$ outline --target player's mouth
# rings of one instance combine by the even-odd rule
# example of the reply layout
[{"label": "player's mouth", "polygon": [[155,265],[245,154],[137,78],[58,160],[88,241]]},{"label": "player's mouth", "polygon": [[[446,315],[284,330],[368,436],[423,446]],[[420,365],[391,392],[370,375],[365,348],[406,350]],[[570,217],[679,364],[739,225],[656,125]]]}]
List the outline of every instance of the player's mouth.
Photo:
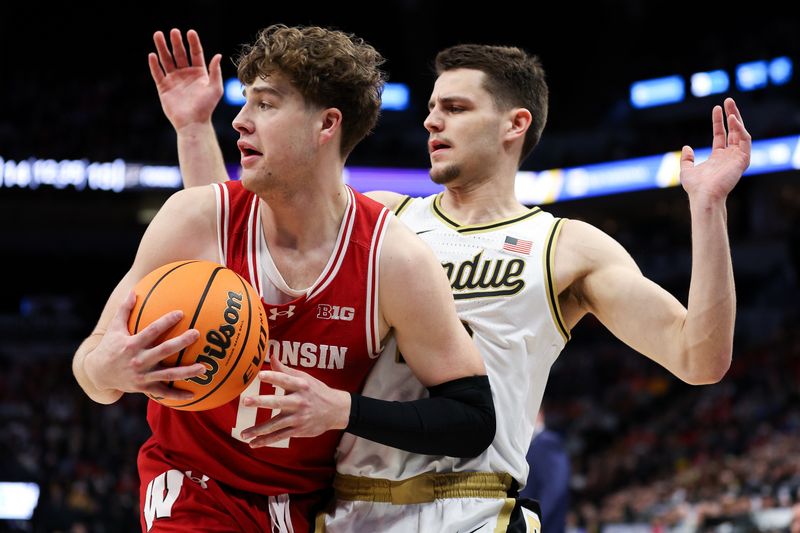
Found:
[{"label": "player's mouth", "polygon": [[240,160],[242,167],[246,168],[256,163],[263,154],[257,150],[256,150],[254,146],[240,139],[237,144],[241,154]]},{"label": "player's mouth", "polygon": [[443,153],[447,150],[451,148],[451,145],[443,141],[436,139],[429,141],[428,145],[429,153],[432,158],[437,155]]}]

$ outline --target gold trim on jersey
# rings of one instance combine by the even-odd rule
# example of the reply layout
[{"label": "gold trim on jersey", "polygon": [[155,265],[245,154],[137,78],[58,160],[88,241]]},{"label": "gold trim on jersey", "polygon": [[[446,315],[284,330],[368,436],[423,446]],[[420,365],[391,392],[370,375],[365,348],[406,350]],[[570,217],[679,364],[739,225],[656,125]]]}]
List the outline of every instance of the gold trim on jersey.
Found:
[{"label": "gold trim on jersey", "polygon": [[506,219],[492,222],[468,225],[462,225],[454,220],[445,213],[441,206],[441,200],[444,193],[442,192],[437,195],[431,204],[431,208],[435,216],[447,225],[458,232],[464,234],[472,234],[491,231],[504,226],[511,225],[531,217],[543,211],[538,207],[531,208],[527,213]]},{"label": "gold trim on jersey", "polygon": [[561,218],[556,218],[546,237],[545,251],[543,257],[547,296],[552,318],[557,328],[561,334],[565,342],[569,341],[571,337],[561,312],[558,298],[559,292],[556,284],[555,275],[554,259],[555,255],[555,245],[562,226],[565,219]]},{"label": "gold trim on jersey", "polygon": [[336,498],[348,501],[364,501],[390,503],[397,505],[403,505],[432,502],[437,499],[460,498],[507,498],[512,482],[512,476],[507,473],[475,472],[456,472],[454,473],[425,473],[403,480],[394,480],[354,476],[336,473],[333,485]]},{"label": "gold trim on jersey", "polygon": [[511,513],[518,501],[513,498],[506,498],[505,502],[502,509],[500,509],[500,513],[497,517],[497,524],[494,529],[494,533],[504,533],[508,529],[508,525],[511,520]]},{"label": "gold trim on jersey", "polygon": [[406,194],[403,198],[393,210],[394,214],[399,217],[408,206],[414,198]]},{"label": "gold trim on jersey", "polygon": [[326,512],[323,510],[317,513],[315,521],[314,533],[326,533]]},{"label": "gold trim on jersey", "polygon": [[503,533],[507,531],[509,525],[512,512],[517,501],[513,498],[506,498],[502,508],[499,514],[494,533]]}]

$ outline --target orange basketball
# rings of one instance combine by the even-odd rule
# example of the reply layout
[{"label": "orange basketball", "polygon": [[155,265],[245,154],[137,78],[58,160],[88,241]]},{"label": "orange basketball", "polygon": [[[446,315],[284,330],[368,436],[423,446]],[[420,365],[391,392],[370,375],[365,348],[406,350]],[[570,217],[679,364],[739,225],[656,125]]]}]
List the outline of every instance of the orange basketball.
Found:
[{"label": "orange basketball", "polygon": [[233,271],[213,262],[188,260],[168,264],[149,273],[135,286],[136,302],[128,322],[129,332],[135,334],[160,317],[173,310],[182,310],[185,316],[159,339],[158,344],[191,328],[200,331],[200,337],[195,343],[163,360],[163,366],[186,366],[199,362],[207,368],[205,375],[176,382],[169,382],[168,386],[193,392],[196,396],[189,400],[152,399],[175,409],[198,411],[218,407],[237,397],[256,376],[263,362],[268,338],[268,327],[265,313],[258,294],[250,284]]}]

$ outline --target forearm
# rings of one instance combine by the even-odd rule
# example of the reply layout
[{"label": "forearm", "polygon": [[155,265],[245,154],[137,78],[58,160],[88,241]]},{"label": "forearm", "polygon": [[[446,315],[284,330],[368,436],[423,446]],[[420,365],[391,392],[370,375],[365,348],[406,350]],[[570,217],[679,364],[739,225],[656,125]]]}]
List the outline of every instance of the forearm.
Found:
[{"label": "forearm", "polygon": [[463,457],[474,457],[483,452],[493,441],[495,430],[495,413],[488,376],[473,376],[454,380],[429,388],[430,398],[404,402],[393,402],[352,395],[350,422],[346,430],[355,435],[414,453]]},{"label": "forearm", "polygon": [[730,249],[727,231],[727,215],[724,199],[715,201],[690,199],[692,230],[692,271],[684,333],[687,362],[689,373],[701,382],[715,382],[722,378],[730,365],[734,330],[736,299]]},{"label": "forearm", "polygon": [[74,356],[72,365],[73,373],[78,383],[87,395],[93,400],[98,403],[105,404],[110,404],[116,402],[124,393],[120,391],[111,389],[99,389],[90,378],[85,365],[87,355],[96,348],[102,336],[95,334],[86,339],[79,347]]},{"label": "forearm", "polygon": [[177,131],[178,143],[178,154],[183,183],[186,188],[210,184],[229,180],[222,153],[213,126],[211,122],[190,124]]}]

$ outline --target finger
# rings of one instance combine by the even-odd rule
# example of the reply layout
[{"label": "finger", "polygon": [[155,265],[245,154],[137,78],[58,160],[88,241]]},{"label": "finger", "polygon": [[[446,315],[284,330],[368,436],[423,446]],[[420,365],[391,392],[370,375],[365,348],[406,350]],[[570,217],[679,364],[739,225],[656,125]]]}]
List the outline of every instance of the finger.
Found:
[{"label": "finger", "polygon": [[195,396],[192,392],[174,388],[171,388],[162,383],[156,383],[146,388],[143,392],[152,399],[157,400],[161,400],[165,399],[172,400],[181,400],[183,401],[190,400]]},{"label": "finger", "polygon": [[276,410],[283,412],[292,413],[297,411],[300,402],[291,396],[281,395],[258,395],[244,397],[242,400],[243,405],[250,407],[265,408]]},{"label": "finger", "polygon": [[272,371],[260,371],[258,376],[261,381],[281,388],[288,392],[294,392],[302,388],[305,388],[305,381],[300,378],[288,375],[283,373]]},{"label": "finger", "polygon": [[153,37],[159,60],[166,74],[168,74],[175,70],[175,64],[166,42],[165,35],[160,31],[156,31]]},{"label": "finger", "polygon": [[189,66],[186,52],[180,30],[173,28],[170,32],[170,39],[172,46],[173,54],[177,68],[184,68]]},{"label": "finger", "polygon": [[199,377],[205,375],[207,369],[201,362],[187,366],[181,366],[166,368],[161,368],[148,373],[143,376],[146,383],[163,382],[169,382],[180,381],[195,377]]},{"label": "finger", "polygon": [[136,302],[136,297],[135,292],[132,288],[123,300],[117,310],[112,321],[113,327],[119,328],[128,331],[128,322],[132,311]]},{"label": "finger", "polygon": [[694,167],[695,157],[693,150],[689,145],[682,147],[680,162],[680,169],[683,171]]},{"label": "finger", "polygon": [[194,329],[190,329],[177,336],[167,340],[153,347],[145,352],[141,357],[143,364],[150,367],[155,365],[172,355],[177,353],[195,343],[200,336],[199,330]]},{"label": "finger", "polygon": [[726,116],[728,132],[727,137],[727,146],[737,146],[739,142],[739,132],[735,125],[736,120],[735,115],[731,114]]},{"label": "finger", "polygon": [[712,150],[724,149],[726,145],[726,140],[727,136],[723,119],[723,112],[721,106],[714,106],[712,113],[712,125],[713,133]]},{"label": "finger", "polygon": [[272,444],[292,437],[296,435],[297,429],[293,427],[289,427],[264,436],[258,437],[249,442],[250,447],[253,448],[268,446]]},{"label": "finger", "polygon": [[751,150],[752,139],[749,133],[736,115],[732,114],[728,118],[729,124],[729,128],[731,129],[734,140],[729,143],[738,146],[743,151],[749,154]]},{"label": "finger", "polygon": [[149,348],[153,346],[157,339],[180,321],[183,317],[183,312],[179,310],[175,310],[160,317],[135,334],[137,341],[141,343],[141,346]]},{"label": "finger", "polygon": [[734,114],[740,123],[744,123],[741,115],[737,105],[736,104],[734,99],[729,97],[725,99],[724,104],[725,111],[726,115]]},{"label": "finger", "polygon": [[222,54],[216,54],[211,60],[209,64],[209,76],[210,82],[212,86],[216,86],[221,93],[223,88],[223,84],[221,68],[221,64]]},{"label": "finger", "polygon": [[205,68],[204,53],[199,36],[195,30],[191,29],[187,33],[187,38],[189,45],[189,49],[192,66],[196,67],[201,66]]},{"label": "finger", "polygon": [[275,371],[292,376],[306,376],[306,373],[292,368],[288,366],[283,364],[278,358],[274,351],[270,356],[270,367]]},{"label": "finger", "polygon": [[248,441],[258,437],[262,437],[291,426],[294,420],[291,416],[278,415],[266,422],[246,429],[241,434],[242,438]]},{"label": "finger", "polygon": [[152,52],[148,54],[148,62],[151,75],[156,85],[159,85],[165,77],[164,73],[160,65],[156,54]]}]

